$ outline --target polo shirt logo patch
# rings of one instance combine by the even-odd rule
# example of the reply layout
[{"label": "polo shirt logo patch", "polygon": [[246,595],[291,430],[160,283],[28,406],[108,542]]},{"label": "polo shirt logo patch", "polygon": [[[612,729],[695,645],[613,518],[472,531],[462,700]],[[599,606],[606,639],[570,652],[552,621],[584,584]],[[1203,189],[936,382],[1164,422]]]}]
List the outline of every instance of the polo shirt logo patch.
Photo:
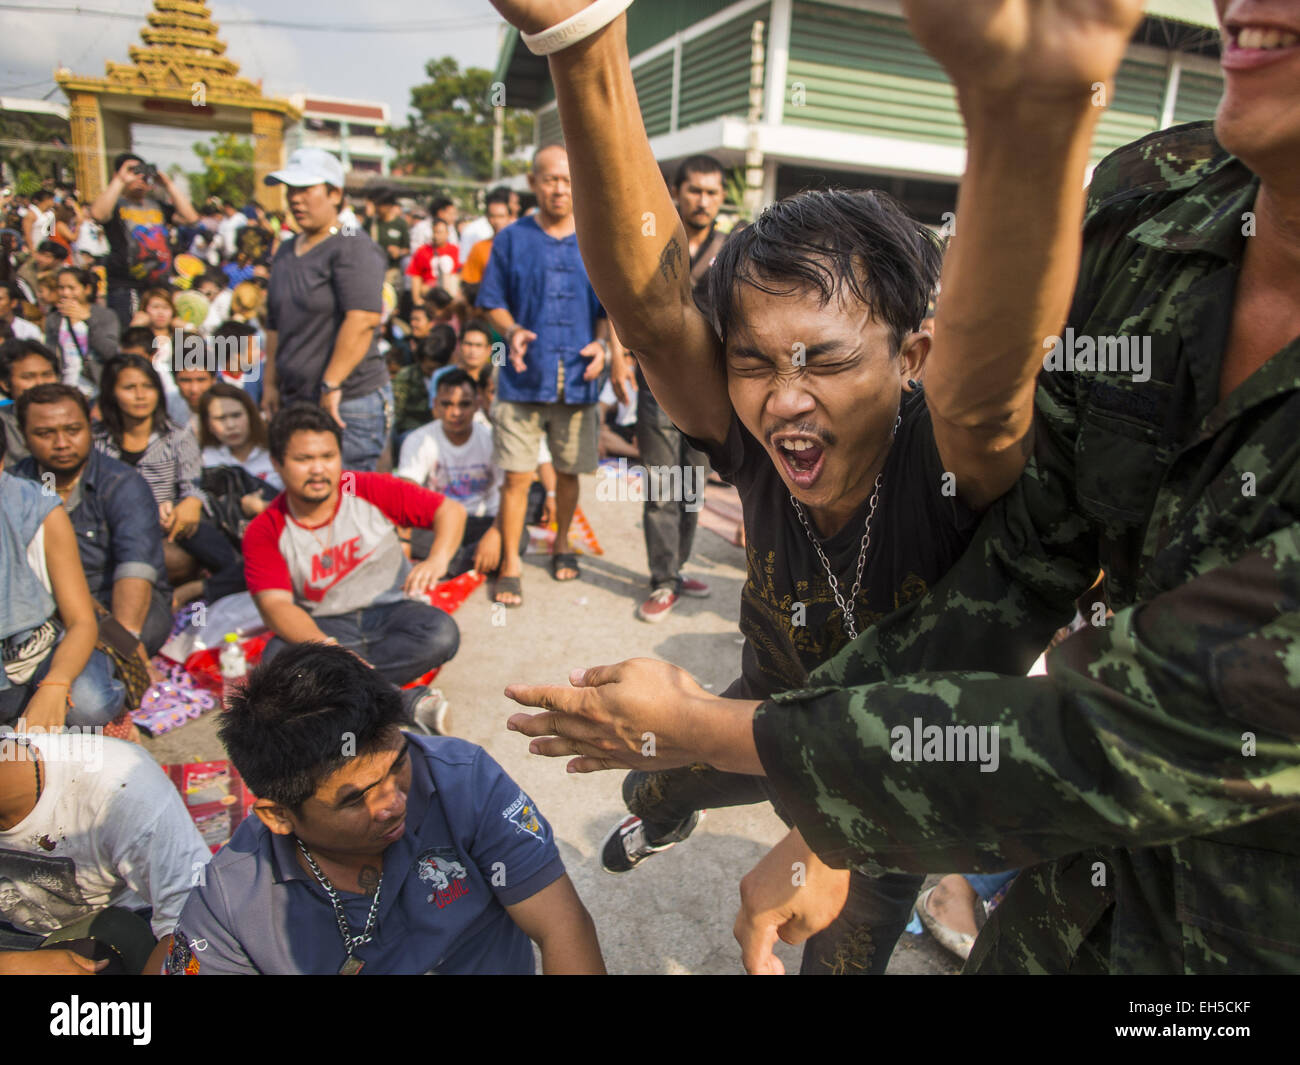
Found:
[{"label": "polo shirt logo patch", "polygon": [[466,882],[468,874],[455,851],[448,848],[437,848],[423,852],[417,860],[417,871],[420,880],[429,884],[434,892],[425,899],[441,909],[469,893],[469,887]]},{"label": "polo shirt logo patch", "polygon": [[[178,928],[174,933],[173,942],[166,965],[166,971],[168,975],[198,975],[200,970],[200,963],[191,951],[190,946],[185,936]],[[202,941],[205,947],[207,941]]]},{"label": "polo shirt logo patch", "polygon": [[534,837],[540,842],[545,842],[545,835],[543,827],[537,815],[535,806],[531,799],[521,790],[517,798],[503,810],[502,816],[515,825],[517,832],[525,832]]}]

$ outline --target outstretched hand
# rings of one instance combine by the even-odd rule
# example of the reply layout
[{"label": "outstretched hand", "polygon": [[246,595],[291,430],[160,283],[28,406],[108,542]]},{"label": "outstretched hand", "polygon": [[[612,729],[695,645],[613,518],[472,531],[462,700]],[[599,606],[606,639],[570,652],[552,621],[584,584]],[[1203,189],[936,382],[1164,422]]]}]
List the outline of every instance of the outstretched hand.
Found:
[{"label": "outstretched hand", "polygon": [[710,724],[725,713],[726,702],[710,695],[683,669],[660,661],[642,658],[570,673],[570,686],[513,684],[505,690],[506,696],[525,706],[542,707],[545,713],[512,715],[506,727],[534,738],[529,751],[550,757],[570,757],[569,772],[591,772],[606,769],[627,768],[665,770],[706,760]]}]

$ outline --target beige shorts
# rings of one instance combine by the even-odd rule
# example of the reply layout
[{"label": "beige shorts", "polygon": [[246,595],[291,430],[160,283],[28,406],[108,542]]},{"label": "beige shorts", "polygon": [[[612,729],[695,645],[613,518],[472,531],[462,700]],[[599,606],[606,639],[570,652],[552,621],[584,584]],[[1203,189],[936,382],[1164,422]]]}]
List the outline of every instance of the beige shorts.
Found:
[{"label": "beige shorts", "polygon": [[494,446],[494,463],[506,472],[519,473],[531,472],[537,468],[542,440],[546,440],[555,470],[560,473],[577,475],[596,472],[598,462],[599,413],[597,404],[579,405],[556,403],[529,403],[498,400],[493,403],[491,412]]}]

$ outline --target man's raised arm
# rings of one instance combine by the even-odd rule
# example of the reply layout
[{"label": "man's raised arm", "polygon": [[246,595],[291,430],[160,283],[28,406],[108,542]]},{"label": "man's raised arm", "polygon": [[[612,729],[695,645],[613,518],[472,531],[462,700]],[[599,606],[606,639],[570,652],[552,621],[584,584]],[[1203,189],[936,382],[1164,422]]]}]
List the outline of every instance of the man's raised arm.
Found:
[{"label": "man's raised arm", "polygon": [[[720,444],[726,437],[732,416],[717,336],[692,301],[687,237],[654,157],[642,120],[627,52],[625,15],[596,34],[549,57],[570,165],[577,233],[584,262],[593,286],[626,347],[635,353],[656,399],[680,429],[697,439]],[[545,30],[587,7],[585,0],[492,0],[504,17],[525,33]]]},{"label": "man's raised arm", "polygon": [[933,347],[927,366],[926,393],[939,452],[963,502],[982,511],[1017,481],[1031,453],[1035,382],[1042,365],[1044,338],[1062,332],[1078,273],[1085,174],[1093,134],[1116,71],[1141,16],[1141,0],[1107,0],[1086,6],[974,0],[955,5],[942,0],[909,0],[903,5],[912,32],[952,78],[967,130],[967,164],[959,192],[956,229],[944,265]]}]

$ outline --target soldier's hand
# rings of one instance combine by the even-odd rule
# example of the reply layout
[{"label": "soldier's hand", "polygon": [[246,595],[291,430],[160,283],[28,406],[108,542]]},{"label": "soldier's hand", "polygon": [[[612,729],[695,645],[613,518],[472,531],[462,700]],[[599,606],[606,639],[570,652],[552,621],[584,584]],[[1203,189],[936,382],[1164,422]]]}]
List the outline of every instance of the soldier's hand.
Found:
[{"label": "soldier's hand", "polygon": [[1004,98],[1011,107],[1027,98],[1086,106],[1096,83],[1109,83],[1142,16],[1143,0],[961,0],[903,0],[903,8],[913,35],[946,70],[961,96],[975,93]]},{"label": "soldier's hand", "polygon": [[734,927],[734,934],[742,949],[742,960],[747,972],[754,975],[782,975],[785,967],[772,949],[778,938],[789,944],[799,944],[830,925],[840,913],[848,897],[850,871],[833,869],[821,862],[797,830],[793,830],[744,877],[740,884],[741,905]]},{"label": "soldier's hand", "polygon": [[542,707],[546,712],[531,715],[515,714],[508,720],[508,728],[535,738],[529,751],[551,757],[570,757],[569,769],[577,773],[619,768],[668,769],[703,760],[696,746],[711,717],[724,702],[704,691],[684,669],[657,660],[633,659],[614,665],[572,671],[569,688],[557,685],[510,685],[504,694],[522,705]]}]

